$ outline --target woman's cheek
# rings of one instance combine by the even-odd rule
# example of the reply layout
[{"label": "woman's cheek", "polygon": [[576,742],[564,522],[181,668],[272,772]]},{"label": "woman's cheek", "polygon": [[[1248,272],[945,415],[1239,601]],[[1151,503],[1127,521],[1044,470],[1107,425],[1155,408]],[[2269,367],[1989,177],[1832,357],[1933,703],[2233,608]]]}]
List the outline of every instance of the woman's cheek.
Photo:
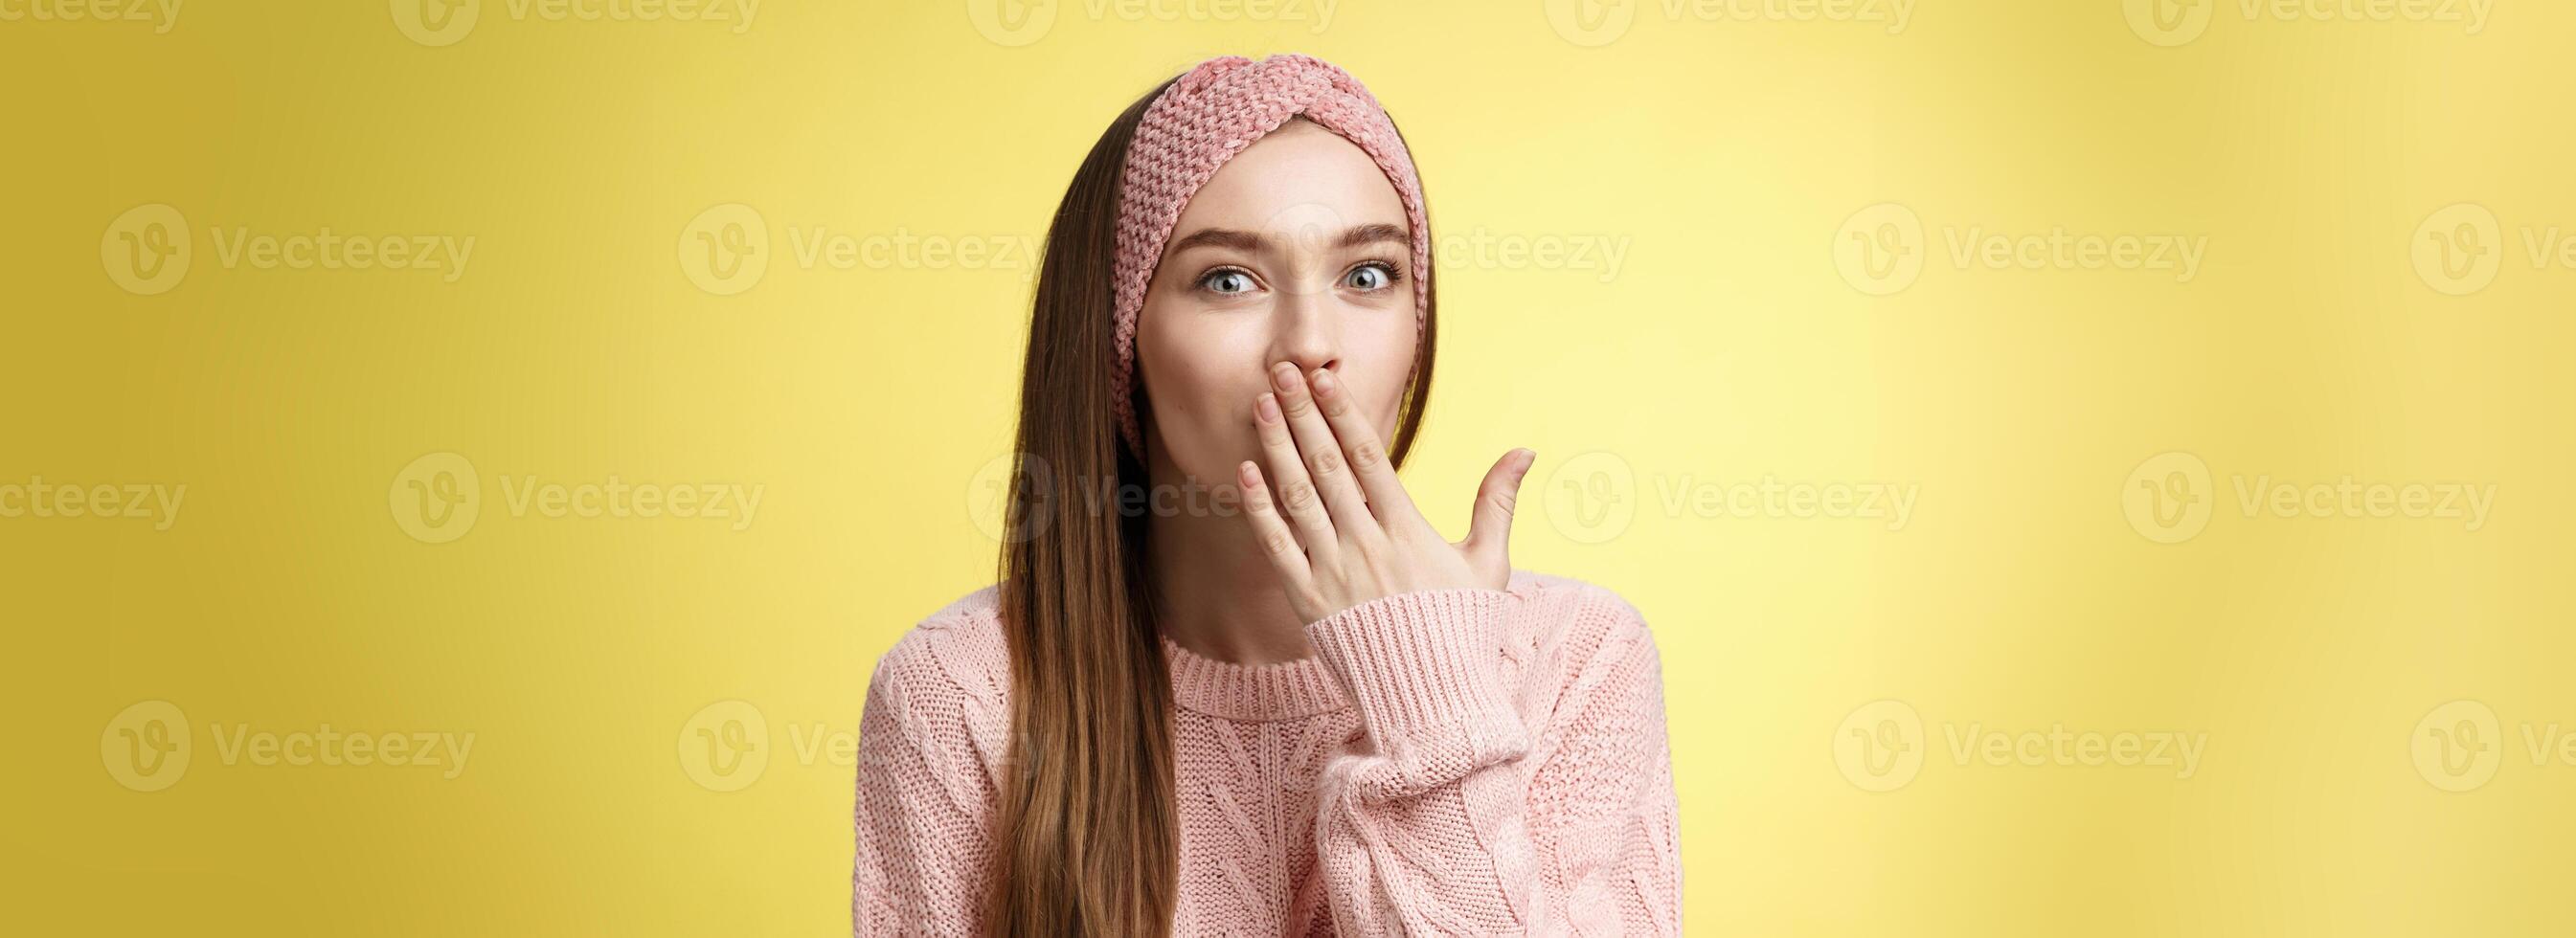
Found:
[{"label": "woman's cheek", "polygon": [[1154,392],[1172,402],[1182,422],[1199,440],[1169,442],[1185,451],[1222,455],[1234,449],[1238,436],[1247,438],[1250,409],[1259,389],[1244,383],[1243,373],[1260,374],[1258,365],[1234,363],[1241,355],[1230,350],[1230,341],[1225,335],[1177,329],[1160,337],[1171,355],[1156,361]]}]

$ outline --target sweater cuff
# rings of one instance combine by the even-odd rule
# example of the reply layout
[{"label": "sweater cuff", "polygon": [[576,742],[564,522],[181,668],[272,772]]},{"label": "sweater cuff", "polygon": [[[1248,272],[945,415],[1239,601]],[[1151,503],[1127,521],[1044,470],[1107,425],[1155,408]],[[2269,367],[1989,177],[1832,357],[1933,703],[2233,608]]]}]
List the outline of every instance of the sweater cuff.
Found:
[{"label": "sweater cuff", "polygon": [[1530,740],[1503,682],[1500,646],[1505,613],[1512,598],[1506,591],[1477,588],[1444,588],[1401,593],[1360,603],[1305,626],[1310,642],[1349,692],[1378,751],[1393,761],[1399,788],[1436,785],[1526,753]]}]

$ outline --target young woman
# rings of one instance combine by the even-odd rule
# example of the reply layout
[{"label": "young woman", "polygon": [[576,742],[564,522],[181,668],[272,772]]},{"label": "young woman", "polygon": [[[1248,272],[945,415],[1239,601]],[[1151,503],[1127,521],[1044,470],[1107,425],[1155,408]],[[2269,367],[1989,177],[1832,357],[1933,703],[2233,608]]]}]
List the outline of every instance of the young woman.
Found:
[{"label": "young woman", "polygon": [[1428,219],[1408,147],[1373,97],[1345,71],[1309,56],[1210,59],[1142,97],[1108,128],[1077,172],[1049,230],[1024,370],[1016,479],[998,580],[920,621],[875,666],[860,723],[852,916],[857,934],[1045,935],[1679,934],[1681,871],[1657,646],[1637,610],[1606,588],[1512,568],[1505,553],[1515,496],[1535,454],[1508,452],[1483,479],[1467,538],[1452,544],[1422,518],[1396,474],[1424,418],[1436,336]]}]

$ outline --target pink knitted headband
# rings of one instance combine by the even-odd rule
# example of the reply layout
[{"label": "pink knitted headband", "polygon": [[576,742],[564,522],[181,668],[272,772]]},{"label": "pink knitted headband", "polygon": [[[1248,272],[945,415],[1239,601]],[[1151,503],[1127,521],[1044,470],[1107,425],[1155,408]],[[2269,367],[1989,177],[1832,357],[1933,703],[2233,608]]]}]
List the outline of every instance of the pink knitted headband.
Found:
[{"label": "pink knitted headband", "polygon": [[1282,53],[1257,62],[1240,56],[1222,56],[1201,62],[1176,81],[1149,106],[1129,146],[1124,166],[1117,234],[1114,404],[1126,442],[1141,457],[1144,451],[1131,396],[1137,318],[1166,243],[1186,203],[1233,154],[1300,114],[1352,141],[1372,157],[1398,191],[1410,223],[1419,343],[1428,302],[1430,258],[1426,209],[1412,159],[1388,116],[1362,84],[1338,67],[1310,56]]}]

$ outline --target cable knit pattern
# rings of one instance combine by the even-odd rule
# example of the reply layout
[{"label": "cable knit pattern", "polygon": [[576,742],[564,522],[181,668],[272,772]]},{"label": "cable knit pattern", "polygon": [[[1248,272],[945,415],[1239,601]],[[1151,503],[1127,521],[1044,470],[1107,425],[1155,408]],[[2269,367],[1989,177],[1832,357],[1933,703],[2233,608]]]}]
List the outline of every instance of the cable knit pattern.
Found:
[{"label": "cable knit pattern", "polygon": [[[1306,626],[1314,657],[1259,667],[1216,661],[1163,639],[1173,687],[1181,880],[1174,935],[1676,935],[1681,928],[1679,844],[1658,647],[1641,615],[1613,592],[1578,580],[1514,570],[1506,590],[1425,590],[1365,602]],[[855,935],[967,935],[983,925],[976,901],[997,853],[988,834],[1009,720],[1007,658],[995,587],[984,587],[925,618],[879,660],[870,679],[858,752],[853,920]]]},{"label": "cable knit pattern", "polygon": [[1125,155],[1116,235],[1113,403],[1128,447],[1140,455],[1144,452],[1131,394],[1137,318],[1166,243],[1187,202],[1231,156],[1300,114],[1352,141],[1372,157],[1396,189],[1409,219],[1418,342],[1426,329],[1431,262],[1427,212],[1413,160],[1389,117],[1363,84],[1338,67],[1306,54],[1280,53],[1256,62],[1241,56],[1219,56],[1198,63],[1148,105]]}]

